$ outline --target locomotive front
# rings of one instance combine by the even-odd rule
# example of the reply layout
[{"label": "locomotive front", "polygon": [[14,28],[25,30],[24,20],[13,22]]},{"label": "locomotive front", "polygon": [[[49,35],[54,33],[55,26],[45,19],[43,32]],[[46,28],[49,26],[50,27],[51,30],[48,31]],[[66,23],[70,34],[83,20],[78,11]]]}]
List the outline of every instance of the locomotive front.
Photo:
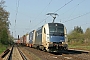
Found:
[{"label": "locomotive front", "polygon": [[63,24],[59,23],[48,23],[49,31],[48,35],[47,33],[47,38],[48,44],[47,42],[49,52],[50,51],[54,51],[67,50],[68,49],[67,40],[66,42],[67,38],[66,33],[66,29]]}]

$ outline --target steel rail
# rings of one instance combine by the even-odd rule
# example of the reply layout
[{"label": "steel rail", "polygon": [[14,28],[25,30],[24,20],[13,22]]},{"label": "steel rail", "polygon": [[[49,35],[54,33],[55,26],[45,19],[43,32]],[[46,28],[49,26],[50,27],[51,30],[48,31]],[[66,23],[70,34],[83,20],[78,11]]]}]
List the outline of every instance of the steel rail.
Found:
[{"label": "steel rail", "polygon": [[13,45],[9,55],[7,59],[5,60],[12,60],[12,54],[14,45]]},{"label": "steel rail", "polygon": [[17,48],[20,54],[23,59],[23,60],[27,60],[27,59],[23,53],[22,53],[18,47]]}]

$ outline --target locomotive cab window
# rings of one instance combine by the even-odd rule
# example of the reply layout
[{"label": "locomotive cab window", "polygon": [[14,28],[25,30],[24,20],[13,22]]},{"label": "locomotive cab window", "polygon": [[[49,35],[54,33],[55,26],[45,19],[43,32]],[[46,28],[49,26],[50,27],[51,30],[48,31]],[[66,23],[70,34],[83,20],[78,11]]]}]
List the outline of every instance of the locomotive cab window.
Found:
[{"label": "locomotive cab window", "polygon": [[51,35],[57,35],[64,36],[64,26],[61,24],[55,23],[57,24],[49,24],[49,31]]}]

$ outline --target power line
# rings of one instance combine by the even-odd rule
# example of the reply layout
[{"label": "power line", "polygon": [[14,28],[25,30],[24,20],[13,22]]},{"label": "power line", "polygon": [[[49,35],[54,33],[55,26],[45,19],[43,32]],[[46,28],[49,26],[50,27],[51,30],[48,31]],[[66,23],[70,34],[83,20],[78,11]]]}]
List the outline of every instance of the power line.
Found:
[{"label": "power line", "polygon": [[[24,15],[25,17],[30,17],[30,16],[22,12],[18,11],[18,14],[20,13],[21,15]],[[10,7],[7,7],[10,8],[13,11],[16,12],[17,10],[14,9]],[[15,17],[16,18],[16,17]],[[16,20],[16,19],[15,20]]]},{"label": "power line", "polygon": [[[85,14],[84,14],[77,17],[71,19],[67,21],[64,22],[66,22],[76,19],[85,15],[90,13],[90,12]],[[55,12],[59,11],[61,9],[67,5],[71,2],[74,0],[72,0],[70,1],[57,10]],[[41,22],[36,25],[35,26],[35,27],[45,20],[47,19],[47,18],[41,21]],[[77,6],[81,5],[79,4],[81,3],[77,4]],[[83,2],[85,0],[81,1]],[[52,1],[53,0],[51,0],[51,1]],[[50,4],[50,3],[49,2],[49,4]],[[41,11],[41,13],[42,13],[42,12]]]},{"label": "power line", "polygon": [[[70,0],[70,1],[57,10],[55,12],[59,11],[61,9],[65,6],[69,4],[69,3],[73,1],[74,0]],[[52,0],[51,0],[47,6],[45,7],[47,7],[51,4]],[[41,11],[41,13],[42,13],[42,12]],[[38,16],[39,16],[39,15],[38,14]],[[46,17],[46,19],[47,19],[47,18]]]},{"label": "power line", "polygon": [[[50,2],[48,4],[42,11],[35,19],[40,16],[45,9],[48,8],[49,5],[51,4],[52,0],[50,0]],[[47,22],[45,20],[50,17],[47,17],[34,26],[35,28],[37,26],[44,21]],[[33,29],[32,27],[31,29]]]},{"label": "power line", "polygon": [[52,0],[50,0],[50,2],[48,4],[39,14],[34,20],[38,18],[46,8],[49,8],[47,7],[51,4]]},{"label": "power line", "polygon": [[[17,20],[17,16],[19,12],[18,13],[19,4],[19,0],[17,0],[16,5],[16,11],[15,22],[15,26],[14,27],[15,29],[14,29],[15,31],[15,35],[16,37],[16,26]],[[40,16],[40,14],[42,14],[43,11],[47,8],[49,8],[47,7],[51,4],[52,0],[50,0],[50,2],[48,4],[42,11],[36,18],[35,19]],[[36,25],[35,26],[35,27],[39,25],[41,23],[49,17],[46,18]],[[30,22],[31,24],[31,19]],[[12,9],[11,7],[10,9]],[[23,15],[25,15],[24,13]],[[14,9],[13,8],[13,10],[14,10]]]},{"label": "power line", "polygon": [[[62,15],[67,12],[74,8],[76,8],[78,6],[84,1],[86,0],[84,0],[82,1],[73,7],[69,9],[65,12],[59,15]],[[76,9],[74,9],[74,10],[75,10]]]},{"label": "power line", "polygon": [[33,27],[30,29],[30,30],[37,26],[44,21],[50,17],[48,15],[48,17],[44,19],[37,24]]},{"label": "power line", "polygon": [[[65,12],[59,15],[62,15],[68,12],[69,11],[71,12],[71,9],[74,9],[74,11],[72,13],[75,12],[75,10],[81,3],[83,3],[85,0],[83,0],[76,5],[69,9]],[[72,14],[69,16],[69,19],[72,16]],[[75,9],[74,8],[75,8]],[[61,20],[61,19],[60,20]]]},{"label": "power line", "polygon": [[85,25],[90,24],[90,23],[86,23],[79,25],[81,26]]},{"label": "power line", "polygon": [[73,14],[78,6],[83,2],[86,0],[83,0],[77,4],[76,7],[69,17],[70,18]]},{"label": "power line", "polygon": [[54,12],[57,12],[58,11],[67,5],[74,0],[71,0],[65,4],[61,7]]},{"label": "power line", "polygon": [[90,14],[90,12],[86,12],[88,13],[83,14],[71,19],[63,22],[63,23],[74,20],[81,17],[86,15],[89,14]]}]

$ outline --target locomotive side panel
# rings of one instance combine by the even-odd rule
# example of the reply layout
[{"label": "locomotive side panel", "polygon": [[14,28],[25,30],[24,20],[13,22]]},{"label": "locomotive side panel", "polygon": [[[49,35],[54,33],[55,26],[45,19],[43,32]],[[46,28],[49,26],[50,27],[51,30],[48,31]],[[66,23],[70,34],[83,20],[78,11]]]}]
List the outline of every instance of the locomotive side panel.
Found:
[{"label": "locomotive side panel", "polygon": [[36,32],[36,39],[35,43],[41,45],[42,43],[42,29],[41,29],[37,31]]},{"label": "locomotive side panel", "polygon": [[29,34],[26,34],[26,46],[29,46]]},{"label": "locomotive side panel", "polygon": [[35,43],[35,38],[36,36],[35,35],[36,31],[34,30],[30,32],[29,35],[29,46],[32,47],[33,47],[33,46]]}]

